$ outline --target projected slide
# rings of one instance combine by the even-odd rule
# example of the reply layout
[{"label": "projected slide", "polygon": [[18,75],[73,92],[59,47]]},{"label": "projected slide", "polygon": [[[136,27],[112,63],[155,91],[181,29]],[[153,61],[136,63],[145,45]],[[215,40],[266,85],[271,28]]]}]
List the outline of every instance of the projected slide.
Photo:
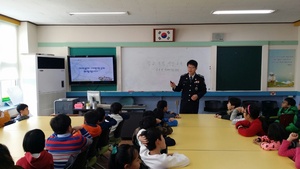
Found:
[{"label": "projected slide", "polygon": [[103,58],[99,57],[95,58],[91,57],[86,57],[88,58],[71,58],[70,61],[71,80],[75,82],[76,81],[114,81],[113,63],[113,59],[111,58]]}]

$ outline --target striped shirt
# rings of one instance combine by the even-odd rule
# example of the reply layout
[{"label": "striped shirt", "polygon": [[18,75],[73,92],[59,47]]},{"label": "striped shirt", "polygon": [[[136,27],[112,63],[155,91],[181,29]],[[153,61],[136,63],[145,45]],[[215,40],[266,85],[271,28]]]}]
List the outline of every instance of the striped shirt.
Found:
[{"label": "striped shirt", "polygon": [[80,130],[81,131],[73,134],[69,133],[63,134],[52,134],[46,141],[46,146],[45,146],[49,153],[52,154],[54,162],[54,168],[57,169],[63,169],[71,156],[76,156],[89,145],[92,143],[92,138],[87,131],[84,128]]}]

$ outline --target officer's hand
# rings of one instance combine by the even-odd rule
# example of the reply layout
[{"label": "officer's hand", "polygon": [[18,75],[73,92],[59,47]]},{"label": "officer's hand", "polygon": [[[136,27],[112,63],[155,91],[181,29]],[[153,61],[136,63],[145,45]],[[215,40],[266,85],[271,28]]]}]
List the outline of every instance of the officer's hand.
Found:
[{"label": "officer's hand", "polygon": [[172,88],[176,88],[176,84],[174,82],[170,81],[170,85]]},{"label": "officer's hand", "polygon": [[194,101],[196,101],[198,98],[198,96],[199,95],[195,94],[190,98]]}]

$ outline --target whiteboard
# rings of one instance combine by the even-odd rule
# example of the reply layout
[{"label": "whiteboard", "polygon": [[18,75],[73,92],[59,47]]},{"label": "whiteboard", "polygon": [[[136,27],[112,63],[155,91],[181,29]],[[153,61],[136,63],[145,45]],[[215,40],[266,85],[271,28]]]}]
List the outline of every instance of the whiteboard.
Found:
[{"label": "whiteboard", "polygon": [[122,64],[121,62],[122,81],[121,85],[122,87],[122,91],[171,91],[170,81],[174,81],[177,85],[181,75],[187,73],[187,67],[186,63],[192,59],[196,60],[198,63],[198,67],[196,73],[204,76],[208,91],[211,89],[211,82],[210,84],[211,73],[210,69],[211,63],[211,47],[125,47],[121,49],[121,56]]}]

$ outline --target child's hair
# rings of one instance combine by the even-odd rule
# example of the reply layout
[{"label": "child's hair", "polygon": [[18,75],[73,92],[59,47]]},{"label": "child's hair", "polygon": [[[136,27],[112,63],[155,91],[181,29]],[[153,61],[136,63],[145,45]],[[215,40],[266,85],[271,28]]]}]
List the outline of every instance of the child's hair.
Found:
[{"label": "child's hair", "polygon": [[249,104],[244,104],[243,107],[246,111],[247,115],[248,113],[252,119],[257,119],[259,117],[260,113],[260,108],[257,104],[253,103],[247,103]]},{"label": "child's hair", "polygon": [[109,164],[109,169],[124,169],[124,166],[127,164],[131,165],[134,160],[136,159],[139,154],[137,150],[135,149],[133,145],[125,144],[121,144],[123,145],[118,146],[116,152],[113,152],[110,157]]},{"label": "child's hair", "polygon": [[287,132],[282,124],[275,122],[269,125],[267,135],[270,140],[278,141],[282,142],[282,140],[288,138],[288,132]]},{"label": "child's hair", "polygon": [[104,119],[105,115],[105,110],[102,108],[98,107],[96,110],[96,111],[98,114],[98,121],[100,122]]},{"label": "child's hair", "polygon": [[285,101],[289,104],[287,105],[294,106],[296,105],[296,101],[292,98],[290,97],[288,97],[283,100]]},{"label": "child's hair", "polygon": [[193,65],[196,69],[198,65],[197,61],[193,60],[189,60],[187,63],[187,67],[189,65]]},{"label": "child's hair", "polygon": [[122,104],[118,102],[115,102],[111,104],[110,109],[111,113],[115,114],[119,114],[119,113],[122,109]]},{"label": "child's hair", "polygon": [[259,108],[258,104],[254,103],[245,103],[244,105],[243,103],[243,108],[245,109],[247,114],[249,114],[252,119],[259,119],[261,122],[263,131],[266,133],[268,133],[268,126],[269,128],[267,121],[267,119],[261,116],[260,115],[260,106]]},{"label": "child's hair", "polygon": [[21,112],[19,111],[23,110],[29,106],[27,105],[22,103],[20,104],[16,107],[17,112],[20,114]]},{"label": "child's hair", "polygon": [[147,130],[142,132],[141,135],[141,136],[145,136],[148,141],[147,146],[146,144],[147,149],[151,150],[150,151],[155,149],[156,148],[156,144],[155,144],[157,139],[161,140],[162,134],[160,130],[156,128],[149,128],[151,129],[147,129]]},{"label": "child's hair", "polygon": [[142,117],[144,118],[140,121],[139,126],[141,129],[146,129],[154,127],[156,127],[156,118],[152,116],[144,116],[146,117]]},{"label": "child's hair", "polygon": [[164,108],[167,107],[167,101],[163,100],[159,100],[161,101],[158,101],[157,106],[158,107],[156,107],[158,111],[163,111]]},{"label": "child's hair", "polygon": [[84,119],[87,124],[95,125],[97,124],[99,119],[98,114],[97,112],[93,111],[89,111],[84,114]]},{"label": "child's hair", "polygon": [[14,162],[8,149],[5,145],[0,143],[0,154],[1,168],[8,168],[8,169],[14,166]]},{"label": "child's hair", "polygon": [[44,150],[45,144],[45,135],[43,131],[39,129],[35,129],[28,131],[25,135],[23,141],[23,148],[25,152],[30,152],[31,154],[35,153],[39,153]]},{"label": "child's hair", "polygon": [[150,116],[155,117],[155,115],[153,111],[149,110],[148,110],[143,113],[143,117]]},{"label": "child's hair", "polygon": [[236,97],[230,97],[228,100],[229,103],[230,101],[230,104],[236,108],[237,107],[241,106],[241,99],[240,99]]},{"label": "child's hair", "polygon": [[58,114],[58,115],[51,119],[50,124],[51,127],[53,131],[57,134],[65,134],[68,130],[68,129],[71,125],[71,118],[65,114]]}]

